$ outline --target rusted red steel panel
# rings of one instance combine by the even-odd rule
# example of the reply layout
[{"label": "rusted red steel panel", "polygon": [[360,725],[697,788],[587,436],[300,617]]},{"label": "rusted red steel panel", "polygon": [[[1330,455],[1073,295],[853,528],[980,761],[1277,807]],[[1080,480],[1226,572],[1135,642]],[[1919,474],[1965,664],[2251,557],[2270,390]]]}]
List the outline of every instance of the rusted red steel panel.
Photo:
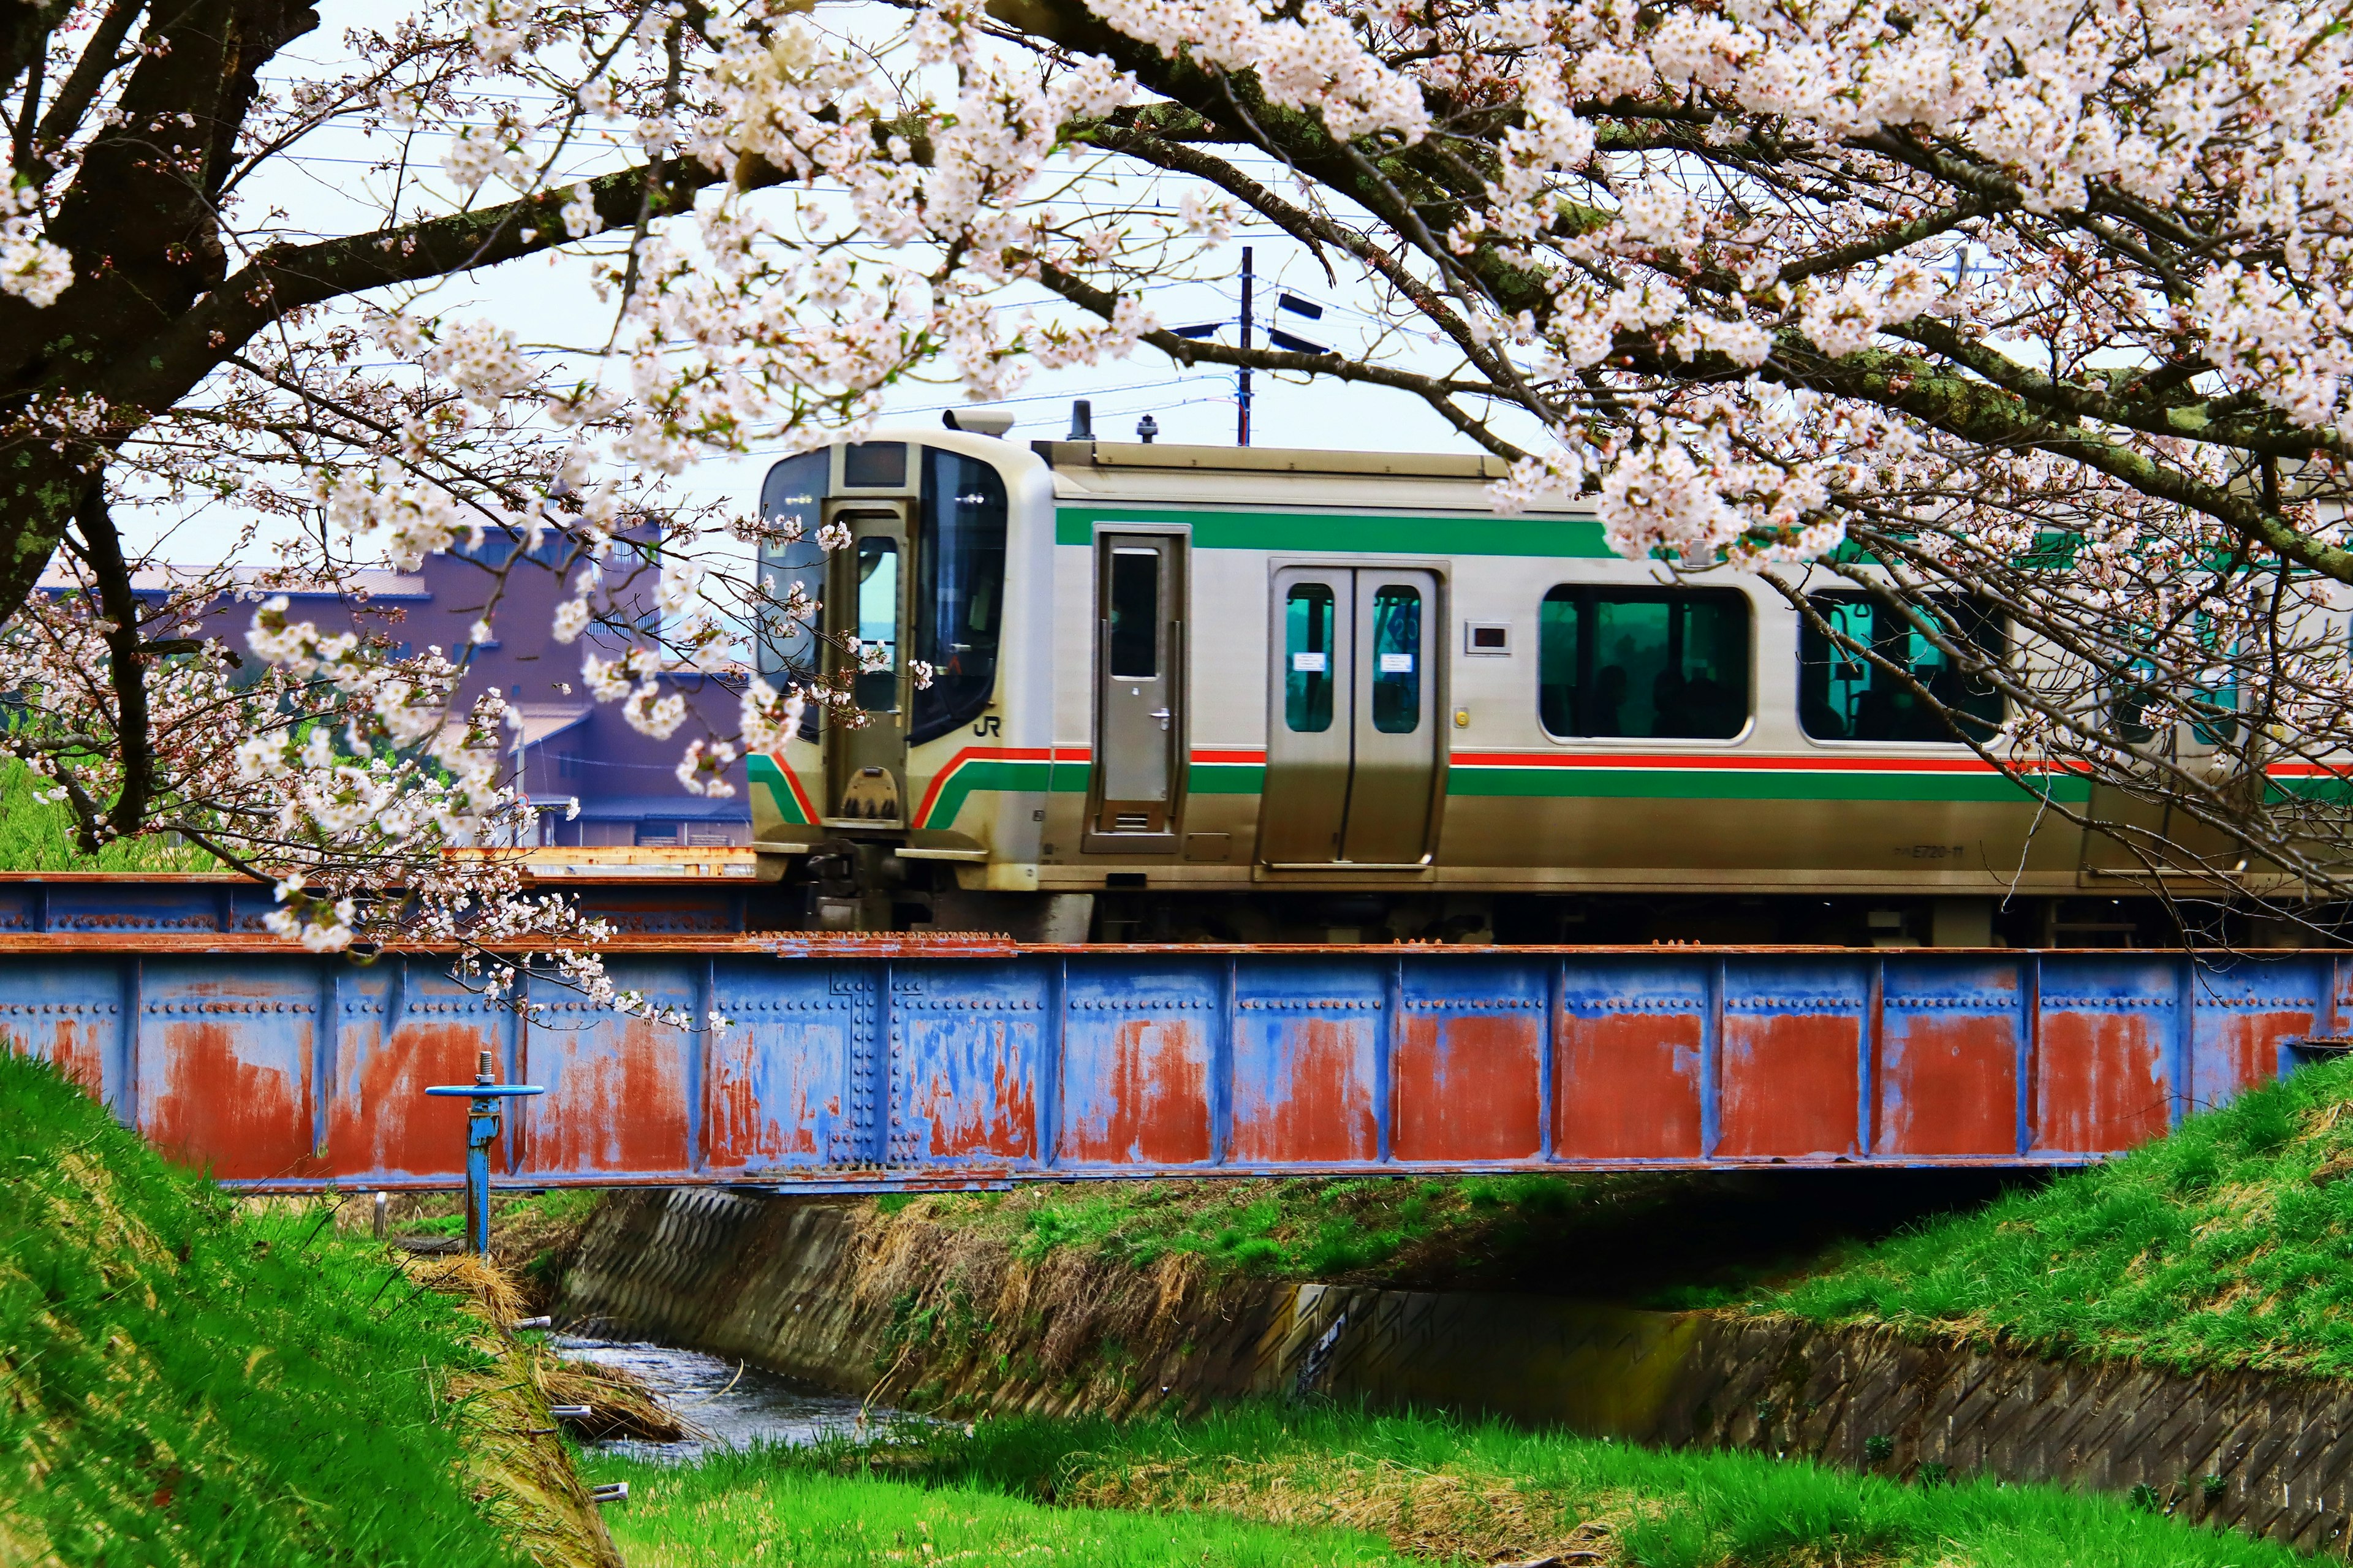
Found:
[{"label": "rusted red steel panel", "polygon": [[1214,1149],[1209,1085],[1211,1050],[1206,1016],[1138,1016],[1107,1010],[1073,1016],[1065,1025],[1061,1079],[1063,1117],[1058,1148],[1062,1160],[1076,1164],[1129,1164],[1166,1167],[1197,1165],[1210,1159]]},{"label": "rusted red steel panel", "polygon": [[145,964],[133,1068],[137,1091],[137,1123],[163,1152],[225,1180],[315,1179],[327,1173],[317,1116],[319,1086],[315,1078],[322,988],[313,973],[277,966],[262,969],[176,961]]},{"label": "rusted red steel panel", "polygon": [[1931,965],[1915,963],[1885,970],[1873,1100],[1875,1121],[1871,1147],[1877,1153],[1926,1157],[1966,1155],[2014,1147],[2019,1122],[2019,1068],[2025,1028],[2023,979],[2019,962],[1956,959]]},{"label": "rusted red steel panel", "polygon": [[1238,978],[1232,1019],[1231,1159],[1244,1163],[1325,1165],[1371,1163],[1378,1159],[1382,1139],[1379,1111],[1384,1049],[1383,1025],[1392,966],[1365,960],[1293,960],[1286,957],[1253,964]]},{"label": "rusted red steel panel", "polygon": [[1705,1053],[1712,1010],[1708,975],[1694,965],[1607,960],[1568,967],[1557,1021],[1554,1095],[1554,1149],[1558,1157],[1584,1161],[1691,1162],[1704,1158]]},{"label": "rusted red steel panel", "polygon": [[2175,1088],[2169,1069],[2169,1047],[2183,1024],[2178,967],[2158,959],[2077,959],[2063,969],[2045,962],[2032,1101],[2032,1149],[2045,1152],[2091,1154],[2130,1148],[2166,1131],[2172,1117]]},{"label": "rusted red steel panel", "polygon": [[1400,963],[1398,983],[1401,1005],[1390,1095],[1393,1155],[1397,1160],[1437,1164],[1532,1161],[1544,1153],[1545,1040],[1550,966],[1518,963],[1458,964],[1443,971]]},{"label": "rusted red steel panel", "polygon": [[1436,1163],[1519,1161],[1537,1157],[1542,1144],[1542,1019],[1535,1016],[1409,1014],[1404,1021],[1396,1068],[1394,1153],[1398,1160]]},{"label": "rusted red steel panel", "polygon": [[695,1174],[698,1164],[690,1115],[702,1037],[691,975],[660,973],[641,963],[616,971],[617,984],[643,994],[654,1014],[678,1016],[683,1023],[665,1022],[661,1016],[619,1016],[592,1000],[559,1001],[534,1015],[529,1026],[521,1080],[543,1086],[547,1092],[515,1118],[522,1131],[516,1141],[516,1170],[524,1174],[616,1174],[664,1172]]},{"label": "rusted red steel panel", "polygon": [[1725,1158],[1849,1157],[1861,1152],[1860,1086],[1870,993],[1867,972],[1857,964],[1744,963],[1725,965],[1718,1134],[1713,1152]]},{"label": "rusted red steel panel", "polygon": [[1216,1158],[1217,1041],[1225,1026],[1224,965],[1146,964],[1126,973],[1062,963],[1038,972],[1041,993],[1056,1021],[1059,1063],[1050,1079],[1056,1104],[1053,1146],[1058,1162],[1075,1166],[1194,1168]]},{"label": "rusted red steel panel", "polygon": [[449,1178],[462,1174],[464,1147],[450,1138],[448,1108],[424,1096],[427,1086],[470,1082],[481,1050],[501,1058],[511,1029],[507,1010],[427,967],[388,964],[344,976],[337,1000],[338,1024],[327,1090],[325,1165],[333,1175],[356,1177],[375,1173]]}]

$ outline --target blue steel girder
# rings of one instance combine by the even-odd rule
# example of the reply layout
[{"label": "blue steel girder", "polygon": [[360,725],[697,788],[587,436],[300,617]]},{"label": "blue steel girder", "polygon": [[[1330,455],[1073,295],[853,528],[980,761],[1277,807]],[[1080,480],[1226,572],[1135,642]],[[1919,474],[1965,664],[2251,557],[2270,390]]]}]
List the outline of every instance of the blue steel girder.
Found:
[{"label": "blue steel girder", "polygon": [[261,939],[66,935],[0,952],[0,1033],[11,1048],[51,1059],[168,1152],[237,1185],[274,1191],[454,1184],[465,1163],[463,1114],[423,1097],[427,1085],[466,1081],[489,1050],[501,1082],[544,1085],[544,1097],[509,1109],[492,1159],[501,1184],[747,1184],[811,1191],[970,1186],[1094,1177],[1626,1169],[1759,1165],[2073,1165],[2113,1155],[2289,1068],[2353,1008],[2347,963],[2329,952],[2236,958],[2145,952],[1649,949],[1026,949],[970,943],[800,942],[670,937],[613,956],[615,982],[692,1021],[682,1027],[601,1010],[536,978],[528,1019],[464,989],[431,954],[352,963]]}]

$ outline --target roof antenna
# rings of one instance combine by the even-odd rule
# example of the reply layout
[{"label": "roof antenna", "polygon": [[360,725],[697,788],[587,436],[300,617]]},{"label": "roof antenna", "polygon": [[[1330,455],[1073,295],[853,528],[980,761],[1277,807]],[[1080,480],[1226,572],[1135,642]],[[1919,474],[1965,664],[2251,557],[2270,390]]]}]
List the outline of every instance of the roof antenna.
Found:
[{"label": "roof antenna", "polygon": [[1071,428],[1065,439],[1071,441],[1092,441],[1094,437],[1092,426],[1092,411],[1090,399],[1073,400]]},{"label": "roof antenna", "polygon": [[1146,414],[1137,422],[1136,434],[1141,444],[1152,444],[1155,440],[1159,429],[1156,420],[1152,415]]}]

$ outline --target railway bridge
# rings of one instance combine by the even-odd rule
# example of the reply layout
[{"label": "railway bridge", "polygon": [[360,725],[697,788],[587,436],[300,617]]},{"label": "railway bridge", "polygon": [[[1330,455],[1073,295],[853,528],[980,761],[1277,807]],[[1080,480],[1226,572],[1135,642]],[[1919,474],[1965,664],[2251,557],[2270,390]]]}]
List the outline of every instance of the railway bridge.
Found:
[{"label": "railway bridge", "polygon": [[833,937],[730,930],[723,899],[618,900],[614,978],[689,1025],[621,1016],[537,979],[526,984],[527,1016],[453,980],[448,955],[311,956],[257,930],[267,892],[216,886],[0,884],[0,1038],[52,1061],[169,1153],[257,1191],[450,1185],[465,1168],[463,1112],[424,1090],[470,1080],[485,1050],[498,1079],[546,1091],[506,1107],[491,1161],[498,1184],[728,1184],[817,1192],[965,1187],[1096,1177],[1438,1173],[1781,1165],[2072,1165],[2108,1157],[2333,1048],[2353,1004],[2353,965],[2333,952],[2207,956],[2141,951],[1374,947],[1039,947],[969,936]]}]

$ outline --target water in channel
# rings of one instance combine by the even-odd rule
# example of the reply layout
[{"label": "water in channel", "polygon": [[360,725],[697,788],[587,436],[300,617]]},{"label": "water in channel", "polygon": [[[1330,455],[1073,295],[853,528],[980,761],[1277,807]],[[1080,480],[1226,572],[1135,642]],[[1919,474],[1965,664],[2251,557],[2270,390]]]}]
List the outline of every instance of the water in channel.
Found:
[{"label": "water in channel", "polygon": [[[855,1432],[860,1426],[860,1406],[857,1400],[807,1391],[776,1375],[702,1352],[660,1345],[564,1336],[554,1345],[568,1359],[620,1368],[642,1380],[676,1414],[709,1436],[703,1440],[662,1444],[624,1440],[591,1445],[596,1450],[640,1458],[692,1463],[715,1449],[745,1447],[756,1443],[805,1444],[831,1434]],[[898,1411],[876,1406],[864,1412],[867,1428],[901,1418]]]}]

